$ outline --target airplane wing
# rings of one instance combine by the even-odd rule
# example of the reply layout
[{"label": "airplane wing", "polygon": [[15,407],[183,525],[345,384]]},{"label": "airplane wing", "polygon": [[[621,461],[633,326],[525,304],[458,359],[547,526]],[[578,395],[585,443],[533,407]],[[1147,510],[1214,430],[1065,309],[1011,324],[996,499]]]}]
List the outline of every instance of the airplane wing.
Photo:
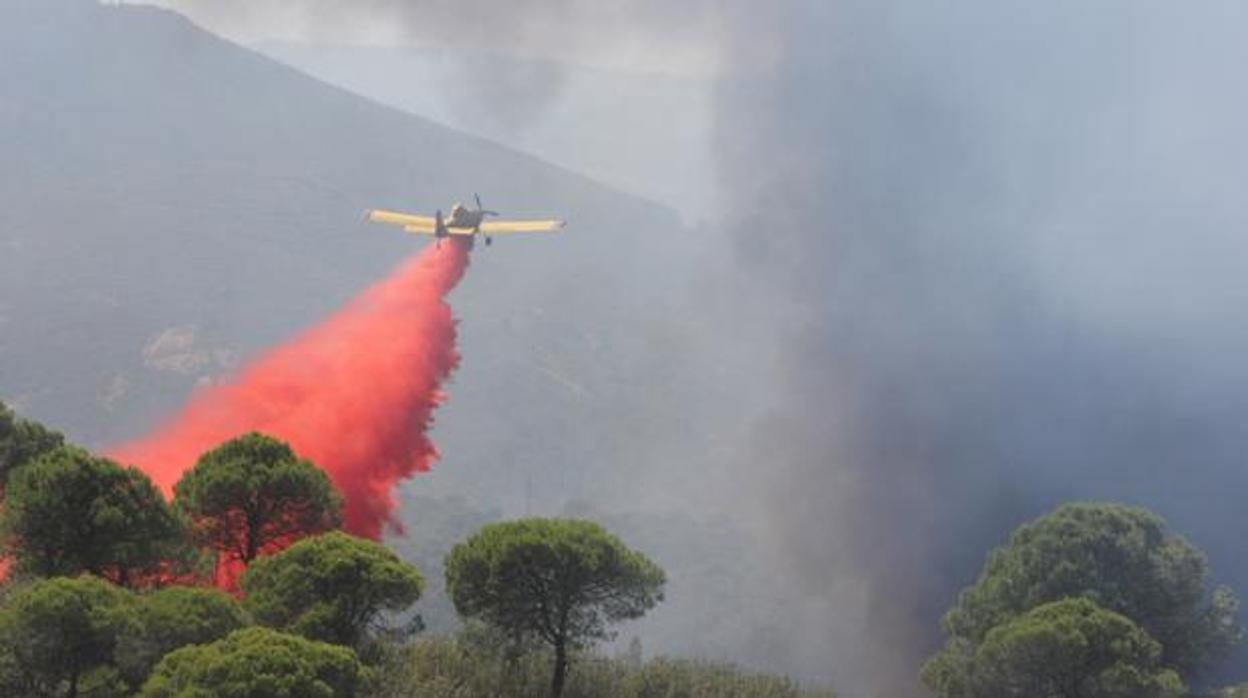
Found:
[{"label": "airplane wing", "polygon": [[403,226],[404,231],[411,234],[434,235],[436,232],[435,224],[431,222],[427,224],[411,224]]},{"label": "airplane wing", "polygon": [[[433,232],[436,220],[430,216],[417,215],[378,209],[371,209],[366,212],[365,217],[369,222],[402,226],[410,232],[423,232],[427,226],[429,232]],[[409,228],[418,228],[413,231]]]},{"label": "airplane wing", "polygon": [[558,219],[534,219],[530,220],[498,220],[481,222],[480,231],[483,234],[495,235],[500,234],[517,233],[555,232],[567,225],[565,221]]}]

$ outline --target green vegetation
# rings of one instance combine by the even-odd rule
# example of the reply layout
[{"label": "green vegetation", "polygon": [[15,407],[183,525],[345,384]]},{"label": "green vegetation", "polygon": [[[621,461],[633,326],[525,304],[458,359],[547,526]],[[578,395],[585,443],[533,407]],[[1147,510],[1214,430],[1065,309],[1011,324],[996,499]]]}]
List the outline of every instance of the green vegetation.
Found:
[{"label": "green vegetation", "polygon": [[404,611],[419,599],[424,584],[419,572],[382,545],[338,532],[333,532],[303,540],[277,554],[257,560],[246,572],[242,585],[245,595],[245,606],[259,623],[314,639],[360,649],[384,612]]},{"label": "green vegetation", "polygon": [[458,612],[464,617],[481,620],[518,641],[537,639],[549,645],[554,653],[550,695],[561,697],[572,651],[610,637],[609,624],[640,617],[663,599],[664,572],[643,555],[630,549],[595,523],[583,520],[529,519],[488,525],[452,550],[446,561],[446,585]]},{"label": "green vegetation", "polygon": [[[379,698],[545,698],[550,695],[549,652],[530,652],[519,655],[478,643],[469,631],[455,638],[439,637],[424,638],[400,650],[380,667],[374,695]],[[641,662],[638,657],[612,659],[599,656],[587,656],[571,666],[564,691],[564,698],[835,698],[831,692],[804,690],[792,680],[747,672],[732,666],[706,662],[663,659]]]},{"label": "green vegetation", "polygon": [[[963,592],[942,623],[949,640],[922,670],[925,683],[944,698],[1003,695],[977,689],[980,655],[995,632],[1046,603],[1081,597],[1130,620],[1160,647],[1159,665],[1188,679],[1223,656],[1240,640],[1241,632],[1235,618],[1239,603],[1230,589],[1207,590],[1208,566],[1203,554],[1183,538],[1166,532],[1164,521],[1146,510],[1114,504],[1067,504],[1048,515],[1017,529],[1006,546],[992,552],[976,584]],[[1024,627],[1035,628],[1038,619],[1033,618]]]},{"label": "green vegetation", "polygon": [[273,552],[305,536],[334,529],[340,524],[342,500],[326,474],[309,461],[298,458],[288,445],[264,435],[252,433],[229,441],[203,455],[195,466],[175,487],[175,506],[191,519],[194,538],[202,545],[215,550],[228,558],[249,564],[262,553]]},{"label": "green vegetation", "polygon": [[64,445],[64,439],[62,435],[35,422],[19,418],[4,402],[0,400],[0,493],[2,493],[10,472],[18,466],[41,455]]},{"label": "green vegetation", "polygon": [[[409,614],[426,586],[420,572],[385,546],[337,531],[342,501],[325,474],[281,442],[256,433],[237,438],[205,454],[177,486],[171,506],[143,473],[92,455],[0,405],[0,463],[8,480],[0,520],[11,575],[0,591],[0,695],[58,698],[141,696],[179,698],[379,697],[384,698],[713,698],[825,698],[786,679],[748,673],[733,666],[662,658],[644,662],[638,641],[623,658],[595,654],[595,643],[612,638],[617,623],[642,617],[665,598],[666,572],[589,519],[532,519],[478,525],[485,515],[454,506],[453,538],[465,537],[442,560],[447,595],[464,625],[458,633],[413,637],[390,626]],[[1205,555],[1146,510],[1113,504],[1069,504],[1020,528],[989,557],[976,583],[962,592],[943,622],[947,643],[922,667],[922,680],[941,698],[1180,698],[1189,694],[1185,686],[1239,643],[1238,600],[1228,588],[1209,589]],[[240,601],[220,591],[171,584],[203,579],[190,573],[205,556],[243,564]],[[1240,685],[1206,695],[1243,698],[1248,689]]]},{"label": "green vegetation", "polygon": [[974,690],[977,695],[1002,697],[1057,696],[1094,696],[1106,698],[1178,698],[1186,693],[1177,672],[1161,667],[1161,646],[1138,626],[1124,616],[1105,610],[1088,599],[1067,599],[1043,605],[990,631],[974,657]]},{"label": "green vegetation", "polygon": [[145,584],[155,575],[168,571],[171,563],[188,563],[183,524],[148,478],[136,469],[122,467],[72,446],[61,446],[16,469],[10,476],[4,508],[0,518],[7,553],[15,562],[14,572],[21,576],[70,576],[85,572],[128,586]]},{"label": "green vegetation", "polygon": [[235,632],[223,639],[210,644],[189,646],[170,653],[159,663],[139,695],[143,698],[349,698],[356,695],[363,679],[362,667],[349,649],[307,639],[264,628],[251,628]]},{"label": "green vegetation", "polygon": [[146,595],[136,595],[107,581],[89,576],[71,578],[59,577],[35,582],[13,590],[0,608],[0,696],[130,696],[147,677],[152,667],[168,652],[191,644],[212,642],[249,623],[233,598],[216,591],[172,586]]},{"label": "green vegetation", "polygon": [[123,636],[132,630],[134,621],[131,594],[112,584],[90,576],[75,579],[61,578],[46,580],[18,590],[6,599],[0,615],[0,652],[3,675],[0,679],[0,694],[36,698],[47,696],[123,695],[124,686],[117,669],[116,655]]},{"label": "green vegetation", "polygon": [[140,686],[156,664],[168,653],[183,646],[205,644],[223,638],[232,632],[250,625],[250,620],[233,598],[217,590],[176,586],[164,588],[136,599],[136,623],[132,631],[122,639],[118,659],[123,675],[131,685]]}]

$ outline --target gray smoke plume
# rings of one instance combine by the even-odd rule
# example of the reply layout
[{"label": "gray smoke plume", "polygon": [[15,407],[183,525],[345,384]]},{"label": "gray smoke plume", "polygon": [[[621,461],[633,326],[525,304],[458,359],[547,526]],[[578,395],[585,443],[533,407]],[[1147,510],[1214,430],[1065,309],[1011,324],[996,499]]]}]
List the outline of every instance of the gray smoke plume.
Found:
[{"label": "gray smoke plume", "polygon": [[833,678],[852,695],[921,696],[915,674],[937,641],[936,620],[1011,527],[1065,498],[1115,498],[1152,506],[1208,551],[1219,576],[1248,591],[1248,569],[1237,549],[1248,434],[1242,427],[1248,376],[1244,229],[1248,94],[1233,72],[1248,54],[1234,31],[1248,16],[1239,4],[958,2],[787,2],[753,21],[753,32],[779,32],[785,50],[771,79],[735,81],[724,89],[719,109],[725,200],[735,201],[741,291],[760,296],[743,323],[782,346],[782,365],[759,379],[776,397],[755,433],[754,476],[767,489],[766,519],[807,595],[828,601],[821,636]]}]

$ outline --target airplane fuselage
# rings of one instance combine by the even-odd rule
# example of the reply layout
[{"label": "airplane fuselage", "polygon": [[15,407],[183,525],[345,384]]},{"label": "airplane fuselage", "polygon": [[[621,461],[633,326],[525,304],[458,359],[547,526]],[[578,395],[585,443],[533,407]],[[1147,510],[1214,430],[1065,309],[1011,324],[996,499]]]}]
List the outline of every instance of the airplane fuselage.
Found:
[{"label": "airplane fuselage", "polygon": [[486,212],[479,210],[471,210],[456,202],[451,208],[449,217],[445,220],[448,227],[461,228],[468,228],[475,229],[479,227],[484,217]]}]

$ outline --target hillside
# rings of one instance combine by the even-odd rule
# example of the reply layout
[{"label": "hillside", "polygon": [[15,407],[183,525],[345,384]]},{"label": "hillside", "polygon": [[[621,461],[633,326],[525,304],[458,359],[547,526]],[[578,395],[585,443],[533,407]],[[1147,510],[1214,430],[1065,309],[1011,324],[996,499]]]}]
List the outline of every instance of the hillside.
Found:
[{"label": "hillside", "polygon": [[[311,75],[370,98],[492,140],[507,143],[625,190],[679,208],[686,221],[711,218],[718,210],[714,204],[715,158],[711,143],[717,82],[708,77],[632,72],[554,63],[493,54],[483,45],[449,49],[344,46],[267,41],[256,45],[257,50]],[[503,114],[489,106],[505,100],[511,113]]]},{"label": "hillside", "polygon": [[[706,313],[743,300],[711,291],[710,266],[731,249],[709,242],[710,230],[680,228],[678,213],[516,152],[352,95],[204,32],[174,13],[145,7],[100,7],[87,0],[0,0],[0,229],[0,397],[88,446],[103,447],[140,434],[186,399],[197,383],[218,378],[261,349],[314,322],[393,268],[423,242],[359,222],[360,210],[370,206],[428,209],[481,193],[487,206],[515,215],[562,213],[572,224],[560,237],[501,240],[475,252],[467,277],[453,296],[464,362],[449,387],[450,402],[438,412],[434,438],[445,456],[431,474],[412,480],[403,517],[413,528],[437,519],[437,500],[460,494],[503,516],[562,513],[570,502],[588,501],[611,512],[688,511],[637,529],[640,541],[673,566],[672,595],[655,621],[640,629],[649,650],[746,662],[787,672],[819,620],[783,606],[790,588],[772,583],[768,600],[746,600],[770,569],[740,530],[729,536],[697,527],[697,519],[741,515],[728,473],[735,461],[729,432],[745,402],[725,378],[738,354],[731,345],[705,349],[723,333],[708,331]],[[738,611],[729,618],[699,588],[712,577]],[[812,626],[807,632],[774,634],[786,622]],[[817,655],[803,665],[808,674],[827,663]]]},{"label": "hillside", "polygon": [[509,495],[518,507],[527,480],[560,485],[560,497],[611,486],[598,476],[623,471],[609,447],[629,419],[640,429],[674,430],[656,399],[673,390],[674,360],[657,366],[648,345],[680,331],[673,314],[656,312],[686,281],[674,273],[676,258],[687,259],[692,248],[675,212],[620,193],[554,166],[346,93],[202,31],[176,14],[148,7],[104,7],[78,0],[5,0],[0,6],[0,150],[6,162],[0,181],[0,391],[27,414],[56,423],[87,444],[104,445],[136,434],[183,400],[196,382],[219,376],[243,358],[322,316],[415,250],[414,240],[358,223],[359,211],[368,206],[434,208],[480,192],[490,207],[518,215],[558,212],[573,221],[567,236],[510,241],[477,253],[468,281],[453,301],[462,322],[464,362],[437,437],[447,455],[446,478],[465,478],[460,487]]}]

